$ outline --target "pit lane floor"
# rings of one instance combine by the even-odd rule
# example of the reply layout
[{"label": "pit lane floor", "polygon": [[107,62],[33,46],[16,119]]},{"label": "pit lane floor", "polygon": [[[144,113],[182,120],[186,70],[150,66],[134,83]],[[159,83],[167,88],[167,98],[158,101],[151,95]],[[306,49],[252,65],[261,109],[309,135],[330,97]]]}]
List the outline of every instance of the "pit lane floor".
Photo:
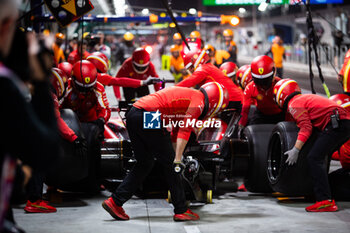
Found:
[{"label": "pit lane floor", "polygon": [[[80,194],[64,194],[62,204],[55,205],[58,209],[57,213],[45,214],[26,214],[23,209],[24,205],[18,206],[14,208],[15,219],[20,227],[30,233],[56,233],[67,232],[71,233],[86,232],[102,233],[115,232],[141,233],[139,232],[178,233],[183,232],[192,233],[273,232],[319,232],[346,233],[350,232],[350,202],[337,202],[340,210],[334,213],[306,213],[304,208],[313,203],[300,198],[286,198],[269,195],[261,195],[247,192],[229,193],[217,196],[214,195],[213,204],[206,204],[195,203],[190,207],[201,216],[201,221],[181,223],[172,221],[173,211],[172,206],[167,203],[165,199],[142,199],[135,197],[125,204],[125,210],[131,216],[131,221],[115,221],[101,206],[102,201],[111,194],[107,191],[103,191],[99,195],[91,196]],[[295,78],[304,90],[309,91],[307,67],[285,66],[286,77]],[[325,75],[332,94],[340,93],[341,89],[334,75]],[[111,105],[117,105],[111,88],[106,87],[107,95]],[[161,71],[159,76],[170,78],[167,72]],[[318,93],[324,93],[319,84],[315,84]],[[332,170],[340,167],[337,163],[333,162]],[[239,64],[244,64],[242,60]]]},{"label": "pit lane floor", "polygon": [[89,197],[81,194],[63,194],[63,204],[55,206],[59,209],[56,213],[44,214],[26,214],[23,209],[24,205],[14,209],[17,224],[28,232],[37,233],[85,232],[94,233],[101,232],[106,233],[111,232],[146,233],[173,233],[201,233],[264,232],[294,232],[343,233],[350,233],[350,202],[338,202],[340,211],[333,213],[308,213],[303,209],[311,203],[299,198],[278,199],[270,195],[260,195],[247,192],[229,193],[214,197],[213,204],[205,204],[197,203],[191,204],[191,208],[200,215],[201,220],[192,222],[176,222],[172,221],[173,207],[167,203],[165,199],[141,199],[134,197],[123,206],[131,219],[127,221],[115,221],[101,206],[102,201],[109,196],[109,192],[104,191],[98,195]]}]

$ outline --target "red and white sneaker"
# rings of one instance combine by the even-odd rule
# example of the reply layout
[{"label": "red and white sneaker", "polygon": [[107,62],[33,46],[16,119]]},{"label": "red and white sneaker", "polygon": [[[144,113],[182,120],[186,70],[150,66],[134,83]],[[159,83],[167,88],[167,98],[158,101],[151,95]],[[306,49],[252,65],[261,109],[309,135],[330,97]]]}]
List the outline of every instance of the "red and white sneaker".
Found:
[{"label": "red and white sneaker", "polygon": [[118,220],[128,220],[130,219],[128,215],[126,214],[124,210],[121,206],[117,206],[111,196],[107,200],[103,201],[102,206],[112,217]]},{"label": "red and white sneaker", "polygon": [[176,221],[195,221],[200,219],[199,215],[193,212],[189,209],[187,211],[181,214],[176,214],[173,216],[173,220]]},{"label": "red and white sneaker", "polygon": [[38,200],[34,202],[32,202],[28,200],[26,205],[24,209],[27,213],[49,213],[56,212],[57,210],[55,207],[48,205],[48,202],[43,200]]},{"label": "red and white sneaker", "polygon": [[304,209],[308,212],[334,212],[338,210],[338,209],[337,205],[336,205],[334,200],[324,200],[322,201],[316,202],[316,203]]}]

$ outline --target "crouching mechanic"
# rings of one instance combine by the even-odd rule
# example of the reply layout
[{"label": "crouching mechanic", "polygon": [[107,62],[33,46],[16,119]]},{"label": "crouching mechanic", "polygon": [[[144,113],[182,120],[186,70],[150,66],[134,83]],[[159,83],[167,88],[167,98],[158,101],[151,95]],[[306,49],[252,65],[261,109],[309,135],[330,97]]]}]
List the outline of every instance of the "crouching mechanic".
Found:
[{"label": "crouching mechanic", "polygon": [[[349,201],[350,199],[350,140],[349,140],[341,146],[338,150],[333,153],[332,159],[339,160],[341,164],[341,168],[330,173],[329,176],[329,182],[331,187],[332,195],[336,200]],[[350,97],[345,94],[337,94],[330,97],[330,100],[334,101],[338,104],[344,108],[349,112],[350,110]]]},{"label": "crouching mechanic", "polygon": [[193,49],[184,55],[184,62],[186,69],[188,69],[191,74],[190,76],[176,85],[182,87],[193,87],[197,85],[201,86],[202,85],[209,82],[217,82],[223,86],[228,90],[229,96],[229,106],[226,108],[234,108],[240,111],[242,107],[243,96],[242,92],[237,85],[235,85],[231,79],[226,76],[221,70],[209,62],[209,56],[207,50]]},{"label": "crouching mechanic", "polygon": [[[162,165],[170,190],[175,214],[172,218],[176,221],[181,221],[198,220],[199,216],[188,209],[185,204],[186,199],[182,183],[182,179],[181,170],[183,169],[182,160],[182,155],[189,138],[192,130],[191,126],[173,129],[177,131],[172,140],[176,142],[174,151],[170,134],[161,122],[166,121],[181,121],[204,120],[214,115],[228,105],[228,91],[217,82],[212,82],[203,85],[199,90],[175,86],[157,92],[142,98],[135,103],[129,112],[126,117],[126,123],[137,163],[111,197],[106,200],[102,203],[103,208],[108,212],[116,219],[121,220],[129,220],[129,216],[124,211],[122,206],[126,201],[130,199],[135,192],[140,186],[151,170],[154,163],[154,155]],[[151,114],[152,121],[156,119],[155,123],[159,123],[157,129],[149,129],[145,128],[144,117],[147,114]]]},{"label": "crouching mechanic", "polygon": [[308,165],[313,183],[314,192],[316,199],[316,203],[306,208],[307,212],[330,212],[337,211],[338,207],[332,199],[330,187],[328,182],[327,165],[325,163],[326,157],[331,155],[335,150],[339,149],[342,144],[350,138],[350,113],[333,101],[317,95],[311,94],[300,94],[300,88],[294,80],[287,79],[278,81],[274,88],[274,98],[279,107],[284,108],[290,113],[300,129],[296,142],[293,148],[285,153],[288,157],[286,161],[290,166],[297,162],[299,153],[303,146],[308,140],[314,128],[321,131],[307,156]]},{"label": "crouching mechanic", "polygon": [[121,78],[123,77],[117,78],[113,77],[108,74],[107,75],[109,65],[109,61],[107,57],[107,56],[100,52],[94,52],[89,57],[88,55],[87,60],[94,64],[98,72],[97,81],[105,86],[118,86],[136,88],[143,86],[145,86],[155,84],[160,82],[161,80],[158,78],[153,77],[149,77],[145,80],[140,80],[129,78]]},{"label": "crouching mechanic", "polygon": [[275,124],[286,119],[282,111],[274,101],[273,96],[273,88],[280,79],[281,78],[275,77],[275,68],[273,60],[269,57],[264,55],[254,58],[251,64],[251,74],[253,78],[253,82],[251,82],[245,87],[244,91],[244,95],[242,112],[242,116],[238,126],[242,129],[248,122],[248,116],[251,105],[256,104],[256,109],[251,120],[250,121],[249,124]]},{"label": "crouching mechanic", "polygon": [[[130,78],[138,80],[145,80],[149,77],[158,77],[158,75],[153,64],[150,60],[150,54],[146,50],[142,48],[138,48],[133,52],[132,57],[128,58],[122,65],[115,78]],[[125,87],[123,88],[124,96],[126,101],[130,101],[136,97],[142,97],[149,94],[149,90],[148,86],[142,86],[137,88]],[[160,90],[162,84],[155,84],[154,87],[155,91]],[[114,92],[117,98],[119,91],[119,87],[114,86]]]}]

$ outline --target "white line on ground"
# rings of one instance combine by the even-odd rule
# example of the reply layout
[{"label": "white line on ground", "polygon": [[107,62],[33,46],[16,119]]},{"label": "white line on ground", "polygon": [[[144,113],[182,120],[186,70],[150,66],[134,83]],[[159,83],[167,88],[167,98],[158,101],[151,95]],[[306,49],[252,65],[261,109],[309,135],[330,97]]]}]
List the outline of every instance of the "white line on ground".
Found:
[{"label": "white line on ground", "polygon": [[198,227],[196,226],[184,226],[186,233],[201,233]]}]

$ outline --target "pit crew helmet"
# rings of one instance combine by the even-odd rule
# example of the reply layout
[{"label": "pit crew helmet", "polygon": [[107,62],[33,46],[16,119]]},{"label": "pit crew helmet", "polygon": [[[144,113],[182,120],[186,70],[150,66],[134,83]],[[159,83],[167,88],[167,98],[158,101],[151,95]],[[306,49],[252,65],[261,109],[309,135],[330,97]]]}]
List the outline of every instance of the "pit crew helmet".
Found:
[{"label": "pit crew helmet", "polygon": [[238,69],[235,63],[233,62],[226,62],[222,64],[219,69],[228,77],[231,78],[236,82],[236,77],[237,69]]},{"label": "pit crew helmet", "polygon": [[139,74],[143,74],[148,70],[150,61],[150,54],[143,48],[138,48],[133,52],[132,57],[132,63],[134,71]]},{"label": "pit crew helmet", "polygon": [[72,74],[72,78],[74,82],[74,87],[80,92],[87,92],[91,90],[93,88],[97,81],[97,74],[98,76],[97,70],[94,64],[89,61],[85,60],[83,60],[75,63],[73,67]]},{"label": "pit crew helmet", "polygon": [[67,83],[68,78],[67,77],[66,73],[62,70],[58,68],[52,68],[51,71],[52,72],[51,83],[54,89],[56,95],[58,99],[60,99],[64,96],[66,88],[65,83]]},{"label": "pit crew helmet", "polygon": [[274,61],[269,56],[263,55],[254,58],[251,64],[251,74],[253,78],[254,83],[258,86],[266,90],[270,88],[275,74],[275,68]]},{"label": "pit crew helmet", "polygon": [[229,95],[227,89],[225,88],[220,84],[216,82],[210,82],[205,84],[200,87],[200,91],[204,94],[205,98],[205,106],[202,114],[200,118],[200,119],[204,119],[212,117],[216,114],[222,110],[226,108],[229,102]]},{"label": "pit crew helmet", "polygon": [[88,55],[87,60],[94,64],[96,68],[99,73],[107,73],[109,67],[109,63],[108,59],[106,55],[100,52],[93,52],[89,57]]},{"label": "pit crew helmet", "polygon": [[244,90],[247,85],[252,81],[251,69],[250,65],[242,65],[237,71],[236,78],[237,76],[237,82],[241,87]]},{"label": "pit crew helmet", "polygon": [[123,39],[126,41],[132,41],[134,39],[134,35],[130,32],[126,32],[123,36]]},{"label": "pit crew helmet", "polygon": [[184,64],[185,68],[188,69],[189,69],[192,65],[195,71],[199,66],[199,65],[207,63],[210,60],[209,55],[207,50],[195,49],[193,47],[193,49],[183,56]]},{"label": "pit crew helmet", "polygon": [[233,37],[234,35],[233,31],[230,29],[225,29],[223,32],[223,36],[226,37]]},{"label": "pit crew helmet", "polygon": [[181,36],[180,33],[175,33],[173,36],[173,40],[181,40]]},{"label": "pit crew helmet", "polygon": [[331,96],[329,99],[335,102],[339,105],[346,109],[348,111],[350,111],[350,96],[349,96],[346,94],[338,94]]},{"label": "pit crew helmet", "polygon": [[73,66],[71,63],[67,62],[63,62],[58,64],[58,68],[65,72],[65,73],[68,78],[71,77],[72,70]]},{"label": "pit crew helmet", "polygon": [[277,104],[280,108],[283,108],[287,107],[284,105],[287,104],[290,99],[297,94],[301,94],[301,90],[299,86],[295,80],[289,79],[282,79],[275,84],[273,91],[274,99]]},{"label": "pit crew helmet", "polygon": [[190,38],[201,38],[201,35],[199,31],[192,31],[190,34]]}]

